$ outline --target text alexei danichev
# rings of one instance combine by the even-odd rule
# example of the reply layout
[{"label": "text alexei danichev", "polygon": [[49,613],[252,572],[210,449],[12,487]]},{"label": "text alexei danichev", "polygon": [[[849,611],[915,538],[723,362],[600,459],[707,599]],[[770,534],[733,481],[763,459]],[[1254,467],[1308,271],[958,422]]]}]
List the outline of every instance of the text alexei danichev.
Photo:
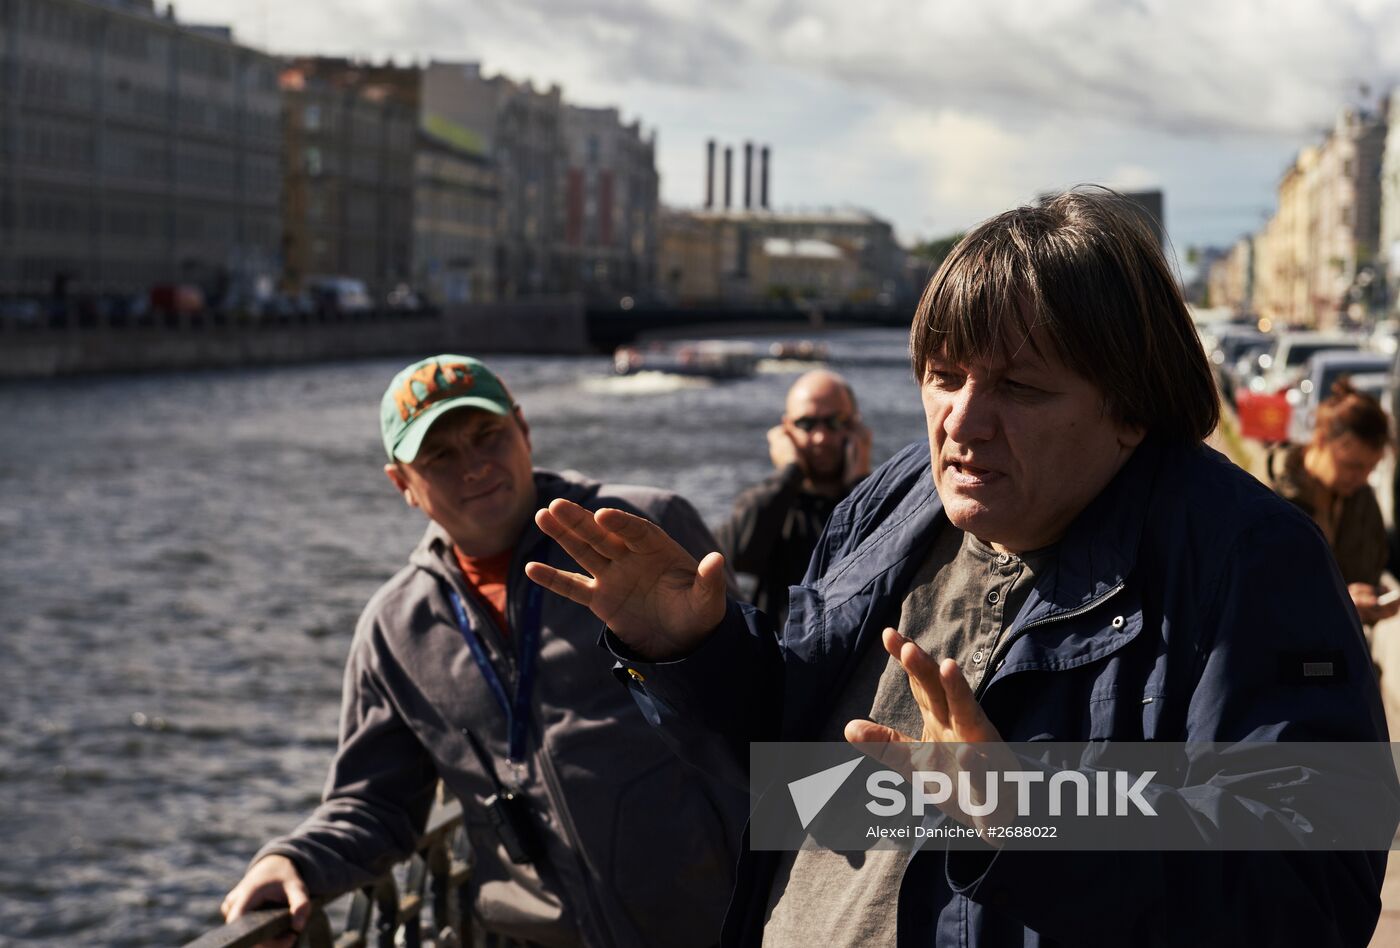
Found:
[{"label": "text alexei danichev", "polygon": [[866,834],[867,838],[892,839],[925,838],[961,838],[968,839],[985,837],[984,830],[980,827],[970,827],[954,823],[930,826],[921,825],[912,827],[887,827],[873,826],[869,827]]}]

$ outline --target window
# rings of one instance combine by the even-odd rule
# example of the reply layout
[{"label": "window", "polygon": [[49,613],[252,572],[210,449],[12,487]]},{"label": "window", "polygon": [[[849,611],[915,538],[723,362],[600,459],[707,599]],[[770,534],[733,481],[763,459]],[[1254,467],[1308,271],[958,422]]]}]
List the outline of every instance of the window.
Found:
[{"label": "window", "polygon": [[308,147],[305,151],[305,169],[307,174],[314,177],[320,175],[323,169],[321,152],[319,148],[315,147]]},{"label": "window", "polygon": [[305,106],[303,114],[303,121],[304,127],[308,130],[319,130],[321,125],[321,114],[319,105],[315,104],[309,104]]}]

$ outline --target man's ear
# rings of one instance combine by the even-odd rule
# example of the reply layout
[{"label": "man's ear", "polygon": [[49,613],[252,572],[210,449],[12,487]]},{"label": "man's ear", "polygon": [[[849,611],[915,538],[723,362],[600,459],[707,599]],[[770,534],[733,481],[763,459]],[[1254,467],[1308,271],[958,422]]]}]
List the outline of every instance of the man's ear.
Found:
[{"label": "man's ear", "polygon": [[384,471],[389,480],[404,498],[406,503],[411,507],[418,507],[418,503],[399,463],[395,462],[385,464]]},{"label": "man's ear", "polygon": [[1147,427],[1140,425],[1119,424],[1118,429],[1118,439],[1122,448],[1135,449],[1143,440],[1147,433]]}]

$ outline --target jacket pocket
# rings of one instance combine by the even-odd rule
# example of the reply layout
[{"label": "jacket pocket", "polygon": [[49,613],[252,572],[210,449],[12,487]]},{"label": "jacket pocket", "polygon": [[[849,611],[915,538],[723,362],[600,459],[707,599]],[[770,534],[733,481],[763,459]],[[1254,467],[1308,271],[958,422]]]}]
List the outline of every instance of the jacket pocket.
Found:
[{"label": "jacket pocket", "polygon": [[470,885],[473,899],[473,910],[484,928],[491,933],[542,944],[565,944],[574,937],[578,924],[557,895],[558,882],[541,878],[539,866],[532,864],[515,864],[507,856],[494,831],[484,818],[478,805],[472,800],[463,803],[467,816],[465,829],[472,849],[472,873]]}]

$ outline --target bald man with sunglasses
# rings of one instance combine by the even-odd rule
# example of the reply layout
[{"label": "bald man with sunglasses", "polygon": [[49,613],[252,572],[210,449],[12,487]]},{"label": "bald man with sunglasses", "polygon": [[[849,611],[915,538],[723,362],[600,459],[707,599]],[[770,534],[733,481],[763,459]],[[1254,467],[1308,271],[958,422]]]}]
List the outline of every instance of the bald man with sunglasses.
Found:
[{"label": "bald man with sunglasses", "polygon": [[781,627],[786,617],[789,586],[801,582],[822,529],[837,504],[870,472],[871,433],[861,422],[854,393],[842,375],[826,370],[815,370],[802,375],[788,391],[782,422],[768,431],[769,450],[775,473],[739,496],[729,521],[716,533],[721,549],[734,570],[757,577],[753,602]]}]

